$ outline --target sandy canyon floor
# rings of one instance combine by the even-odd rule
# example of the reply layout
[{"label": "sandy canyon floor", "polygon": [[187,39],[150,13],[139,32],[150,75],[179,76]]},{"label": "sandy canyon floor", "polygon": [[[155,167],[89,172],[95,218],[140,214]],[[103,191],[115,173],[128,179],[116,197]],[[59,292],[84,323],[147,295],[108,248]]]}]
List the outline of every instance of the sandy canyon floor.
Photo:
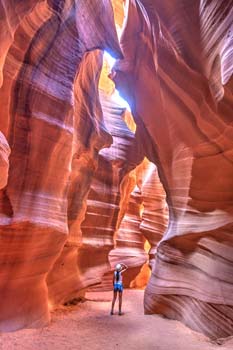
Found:
[{"label": "sandy canyon floor", "polygon": [[211,341],[203,335],[192,331],[179,322],[166,319],[156,315],[143,315],[143,291],[137,290],[125,290],[123,302],[123,315],[119,317],[116,310],[115,315],[111,316],[110,311],[112,292],[98,293],[86,293],[87,301],[70,306],[62,307],[53,312],[51,324],[46,328],[34,330],[30,329],[26,329],[11,333],[5,333],[0,335],[0,350],[72,350],[76,349],[85,350],[113,349],[124,350],[205,350],[219,349],[220,350],[233,349],[233,338],[225,340],[219,345]]}]

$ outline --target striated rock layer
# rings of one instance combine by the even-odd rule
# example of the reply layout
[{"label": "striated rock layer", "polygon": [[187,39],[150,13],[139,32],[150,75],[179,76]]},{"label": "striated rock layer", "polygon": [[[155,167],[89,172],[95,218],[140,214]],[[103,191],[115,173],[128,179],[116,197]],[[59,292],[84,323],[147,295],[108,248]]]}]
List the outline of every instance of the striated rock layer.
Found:
[{"label": "striated rock layer", "polygon": [[[0,200],[1,265],[0,296],[4,302],[0,303],[0,330],[8,331],[24,327],[40,327],[50,320],[49,308],[83,295],[87,287],[101,282],[103,274],[110,270],[109,253],[114,246],[114,235],[125,212],[125,205],[132,189],[130,172],[143,160],[142,149],[138,147],[136,138],[122,118],[124,110],[106,96],[102,95],[103,114],[100,103],[98,88],[104,49],[119,58],[121,53],[117,38],[110,1],[54,1],[25,2],[24,6],[13,9],[1,1],[5,10],[1,27],[9,23],[9,28],[1,33],[4,40],[2,60],[2,86],[0,90],[0,128],[5,134],[12,150],[9,171],[9,179],[7,184],[7,160],[9,149],[6,142],[1,138],[1,166],[4,170],[1,175],[2,187],[8,184],[1,193]],[[141,248],[134,251],[134,261],[138,272],[145,259],[143,245],[144,239],[140,235]],[[113,83],[108,80],[109,89],[114,89]]]},{"label": "striated rock layer", "polygon": [[166,199],[166,195],[163,187],[159,179],[158,172],[156,167],[153,163],[146,161],[146,168],[143,175],[142,184],[142,190],[143,209],[142,218],[140,226],[140,230],[146,239],[149,243],[150,247],[149,252],[149,263],[152,270],[154,264],[155,258],[157,251],[157,246],[166,231],[168,224],[168,209]]},{"label": "striated rock layer", "polygon": [[[131,179],[129,173],[134,168],[142,161],[142,155],[139,149],[137,149],[137,141],[134,134],[128,127],[123,119],[124,109],[117,104],[112,98],[102,94],[101,101],[105,125],[112,136],[113,142],[110,148],[102,149],[99,153],[98,164],[98,168],[91,184],[91,188],[87,200],[87,207],[84,221],[81,226],[82,234],[82,245],[79,251],[78,264],[83,267],[85,273],[86,285],[94,284],[103,282],[99,288],[105,290],[109,288],[109,283],[101,280],[103,275],[108,272],[113,268],[109,254],[114,246],[114,237],[125,210],[124,205],[128,198],[132,190]],[[142,264],[139,253],[135,256],[137,264],[141,267]],[[124,256],[123,251],[120,257],[121,262]],[[127,240],[126,232],[123,240]],[[133,241],[132,244],[129,249],[133,249]],[[126,190],[122,190],[122,185]]]},{"label": "striated rock layer", "polygon": [[109,260],[111,267],[111,271],[104,275],[101,285],[98,289],[107,290],[112,289],[112,274],[116,264],[121,261],[129,267],[124,274],[124,286],[127,287],[141,288],[146,286],[150,275],[150,270],[153,266],[157,244],[166,230],[168,217],[164,190],[159,180],[155,165],[145,158],[137,167],[124,177],[120,187],[120,208],[116,230],[114,236],[114,247],[109,254]]},{"label": "striated rock layer", "polygon": [[7,141],[4,135],[0,132],[0,189],[1,189],[6,186],[8,177],[9,164],[9,160],[8,160],[10,153],[10,149]]},{"label": "striated rock layer", "polygon": [[[98,165],[98,152],[103,147],[109,147],[112,142],[112,138],[106,129],[99,100],[98,86],[99,78],[102,66],[102,52],[97,50],[87,54],[83,59],[74,83],[74,132],[73,136],[71,170],[70,174],[68,194],[67,193],[68,205],[67,214],[69,233],[64,247],[59,257],[48,275],[47,280],[49,291],[49,297],[50,303],[54,304],[63,303],[83,294],[85,287],[92,284],[84,271],[86,267],[80,260],[80,252],[83,241],[81,228],[81,224],[85,217],[86,205],[86,200],[89,192],[93,177]],[[100,280],[100,275],[95,270],[96,279]],[[92,259],[98,267],[99,262]],[[93,239],[93,245],[98,243]],[[87,252],[87,255],[91,252]]]},{"label": "striated rock layer", "polygon": [[[121,56],[113,19],[112,7],[109,1],[83,1],[41,1],[36,4],[32,1],[23,16],[19,10],[20,23],[14,23],[14,38],[9,48],[8,32],[1,31],[1,38],[9,49],[4,60],[2,88],[0,92],[1,109],[0,128],[7,136],[11,151],[8,183],[1,198],[0,227],[0,267],[0,329],[7,331],[24,327],[33,327],[45,325],[49,320],[47,276],[61,252],[70,262],[76,262],[75,250],[63,248],[70,229],[70,236],[75,237],[72,227],[76,217],[83,209],[76,208],[70,190],[72,186],[78,191],[78,176],[76,172],[82,172],[83,166],[87,183],[81,191],[80,198],[85,198],[92,171],[88,174],[87,166],[77,164],[80,157],[93,163],[99,149],[111,141],[109,134],[103,142],[102,137],[106,132],[102,124],[97,99],[93,103],[94,108],[84,101],[83,106],[75,105],[74,83],[80,81],[77,76],[86,52],[97,48],[107,50],[117,57]],[[95,93],[99,75],[98,68],[101,64],[97,55],[94,59],[95,79],[91,86],[82,82],[80,88],[85,96],[86,87]],[[55,291],[54,276],[50,275],[49,280],[51,302],[67,297]],[[59,278],[64,262],[62,257],[55,265],[55,275]],[[87,131],[87,138],[76,146],[78,135]],[[72,290],[72,283],[68,276],[62,288]],[[80,124],[86,125],[83,131],[77,130]],[[84,155],[83,142],[88,156]],[[87,119],[88,109],[92,118]],[[75,114],[76,106],[79,112]]]},{"label": "striated rock layer", "polygon": [[114,270],[115,266],[118,262],[122,262],[126,264],[128,268],[124,275],[124,286],[129,288],[131,280],[132,282],[139,272],[142,266],[147,260],[147,254],[144,249],[145,238],[140,231],[141,216],[142,206],[142,199],[141,192],[137,184],[137,174],[136,177],[136,183],[134,188],[130,195],[127,203],[127,207],[123,218],[115,235],[115,245],[114,249],[110,252],[109,257],[110,262],[112,270]]},{"label": "striated rock layer", "polygon": [[233,51],[232,41],[233,7],[232,0],[223,1],[211,0],[191,2],[147,0],[131,0],[127,2],[128,15],[121,41],[124,59],[115,64],[115,83],[130,104],[137,126],[137,132],[148,159],[154,162],[158,167],[160,178],[166,191],[169,208],[169,227],[158,247],[156,260],[151,279],[145,292],[145,313],[160,313],[172,318],[179,319],[194,329],[214,338],[227,336],[233,334],[233,205],[232,177],[233,173],[232,113],[233,109],[232,55]]},{"label": "striated rock layer", "polygon": [[[7,331],[25,327],[41,327],[50,320],[49,308],[83,294],[86,288],[97,283],[107,284],[115,262],[121,260],[130,266],[125,284],[129,284],[148,257],[144,250],[145,237],[150,243],[149,256],[152,276],[145,294],[145,312],[158,313],[183,321],[189,326],[214,338],[233,335],[233,260],[232,217],[233,211],[232,168],[233,54],[233,0],[203,0],[192,2],[148,0],[125,0],[128,16],[121,42],[124,58],[116,63],[114,79],[131,106],[137,126],[136,133],[131,132],[122,118],[123,109],[111,102],[109,97],[101,96],[102,111],[99,98],[98,87],[102,62],[102,49],[121,59],[110,0],[12,1],[0,0],[0,105],[0,185],[0,286],[0,331]],[[116,22],[121,25],[123,14],[119,7],[123,1],[115,0]],[[169,225],[165,234],[168,215],[164,192],[158,178],[162,181],[169,207]],[[155,166],[149,163],[139,165],[145,155]],[[108,82],[108,94],[115,88]]]}]

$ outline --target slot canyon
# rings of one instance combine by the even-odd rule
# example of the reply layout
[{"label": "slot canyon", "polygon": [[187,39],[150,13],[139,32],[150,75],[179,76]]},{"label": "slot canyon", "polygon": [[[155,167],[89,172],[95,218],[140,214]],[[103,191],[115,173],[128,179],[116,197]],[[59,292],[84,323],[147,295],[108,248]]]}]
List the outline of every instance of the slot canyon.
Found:
[{"label": "slot canyon", "polygon": [[[0,0],[0,273],[0,348],[4,350],[75,349],[74,345],[47,343],[32,345],[30,332],[41,332],[61,322],[61,317],[72,317],[75,308],[78,316],[75,330],[88,339],[89,321],[95,304],[99,314],[93,322],[105,313],[103,324],[95,333],[101,333],[106,324],[106,335],[120,324],[126,335],[130,328],[127,312],[120,317],[110,314],[112,295],[112,281],[115,267],[119,262],[128,266],[123,275],[124,287],[123,304],[132,303],[132,324],[138,325],[136,334],[141,340],[126,344],[90,345],[77,345],[80,349],[193,349],[208,350],[224,343],[220,349],[232,349],[233,342],[233,0],[19,0]],[[187,342],[198,342],[192,346],[163,344],[158,333],[156,340],[163,345],[154,344],[153,335],[159,328],[165,341],[167,329],[172,339],[186,335]],[[144,332],[151,343],[147,343],[140,332]]]}]

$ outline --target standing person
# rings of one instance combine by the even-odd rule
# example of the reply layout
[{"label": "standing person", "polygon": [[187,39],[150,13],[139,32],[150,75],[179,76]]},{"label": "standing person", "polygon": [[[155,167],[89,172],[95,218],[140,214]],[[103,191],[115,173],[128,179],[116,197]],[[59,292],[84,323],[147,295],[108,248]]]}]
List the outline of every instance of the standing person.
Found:
[{"label": "standing person", "polygon": [[119,299],[119,315],[122,315],[121,306],[122,308],[122,300],[123,288],[122,277],[122,273],[126,271],[128,267],[124,264],[122,263],[120,263],[116,265],[113,276],[113,298],[112,302],[111,315],[115,314],[114,313],[114,307],[117,296],[117,292],[118,293]]}]

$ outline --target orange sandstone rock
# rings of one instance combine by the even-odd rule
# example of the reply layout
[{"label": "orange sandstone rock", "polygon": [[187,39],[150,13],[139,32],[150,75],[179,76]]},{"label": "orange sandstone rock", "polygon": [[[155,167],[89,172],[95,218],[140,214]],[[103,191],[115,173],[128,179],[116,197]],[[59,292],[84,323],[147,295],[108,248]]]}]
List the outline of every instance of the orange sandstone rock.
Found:
[{"label": "orange sandstone rock", "polygon": [[[111,147],[102,149],[99,153],[98,168],[93,179],[87,201],[87,206],[85,218],[81,226],[82,234],[82,245],[79,251],[79,265],[84,267],[87,285],[103,282],[100,288],[105,290],[111,288],[111,282],[102,280],[103,275],[111,270],[111,257],[107,256],[114,246],[114,239],[119,223],[119,218],[123,216],[122,209],[125,197],[129,196],[131,186],[128,182],[128,174],[142,161],[142,155],[137,148],[137,143],[134,133],[130,131],[123,119],[124,109],[106,95],[101,95],[101,101],[105,125],[114,140]],[[125,185],[130,187],[122,191],[122,189]],[[127,242],[127,233],[124,238]]]},{"label": "orange sandstone rock", "polygon": [[232,91],[232,38],[233,10],[232,1],[205,1],[182,4],[178,1],[171,1],[131,0],[128,4],[128,17],[121,40],[124,59],[115,64],[115,83],[130,104],[137,127],[138,137],[148,159],[157,165],[160,178],[166,192],[169,209],[169,224],[168,229],[157,249],[157,255],[151,279],[145,292],[145,312],[150,313],[161,313],[171,318],[179,319],[194,329],[202,332],[213,338],[227,336],[233,334],[232,233],[233,212],[232,201],[233,195],[231,178],[233,174],[232,157],[232,112],[233,108]]},{"label": "orange sandstone rock", "polygon": [[9,160],[8,160],[10,153],[10,149],[7,141],[3,134],[0,131],[0,189],[6,186],[8,177],[9,164]]},{"label": "orange sandstone rock", "polygon": [[[74,116],[74,83],[85,53],[95,49],[108,50],[117,57],[121,56],[114,24],[111,3],[104,1],[85,1],[74,2],[67,1],[55,2],[51,1],[38,3],[37,7],[31,7],[18,25],[3,66],[3,84],[0,97],[3,102],[5,113],[1,120],[0,128],[4,131],[11,148],[11,153],[8,182],[4,194],[1,198],[0,226],[1,236],[0,263],[2,267],[0,273],[0,329],[6,331],[17,329],[23,327],[37,327],[45,325],[49,320],[47,277],[61,253],[72,223],[72,215],[76,216],[76,210],[72,206],[69,188],[72,175],[71,169],[75,161],[75,134],[78,123]],[[75,260],[73,252],[66,249],[65,254],[71,262]],[[96,116],[92,113],[93,123],[97,126],[91,136],[99,132],[98,120],[94,120]],[[87,151],[93,152],[94,143],[87,137],[85,141],[90,147]],[[50,292],[54,299],[66,297],[53,291],[51,286]],[[85,109],[78,117],[85,119],[87,114]],[[87,119],[85,126],[89,128]],[[1,36],[8,32],[1,32]]]}]

